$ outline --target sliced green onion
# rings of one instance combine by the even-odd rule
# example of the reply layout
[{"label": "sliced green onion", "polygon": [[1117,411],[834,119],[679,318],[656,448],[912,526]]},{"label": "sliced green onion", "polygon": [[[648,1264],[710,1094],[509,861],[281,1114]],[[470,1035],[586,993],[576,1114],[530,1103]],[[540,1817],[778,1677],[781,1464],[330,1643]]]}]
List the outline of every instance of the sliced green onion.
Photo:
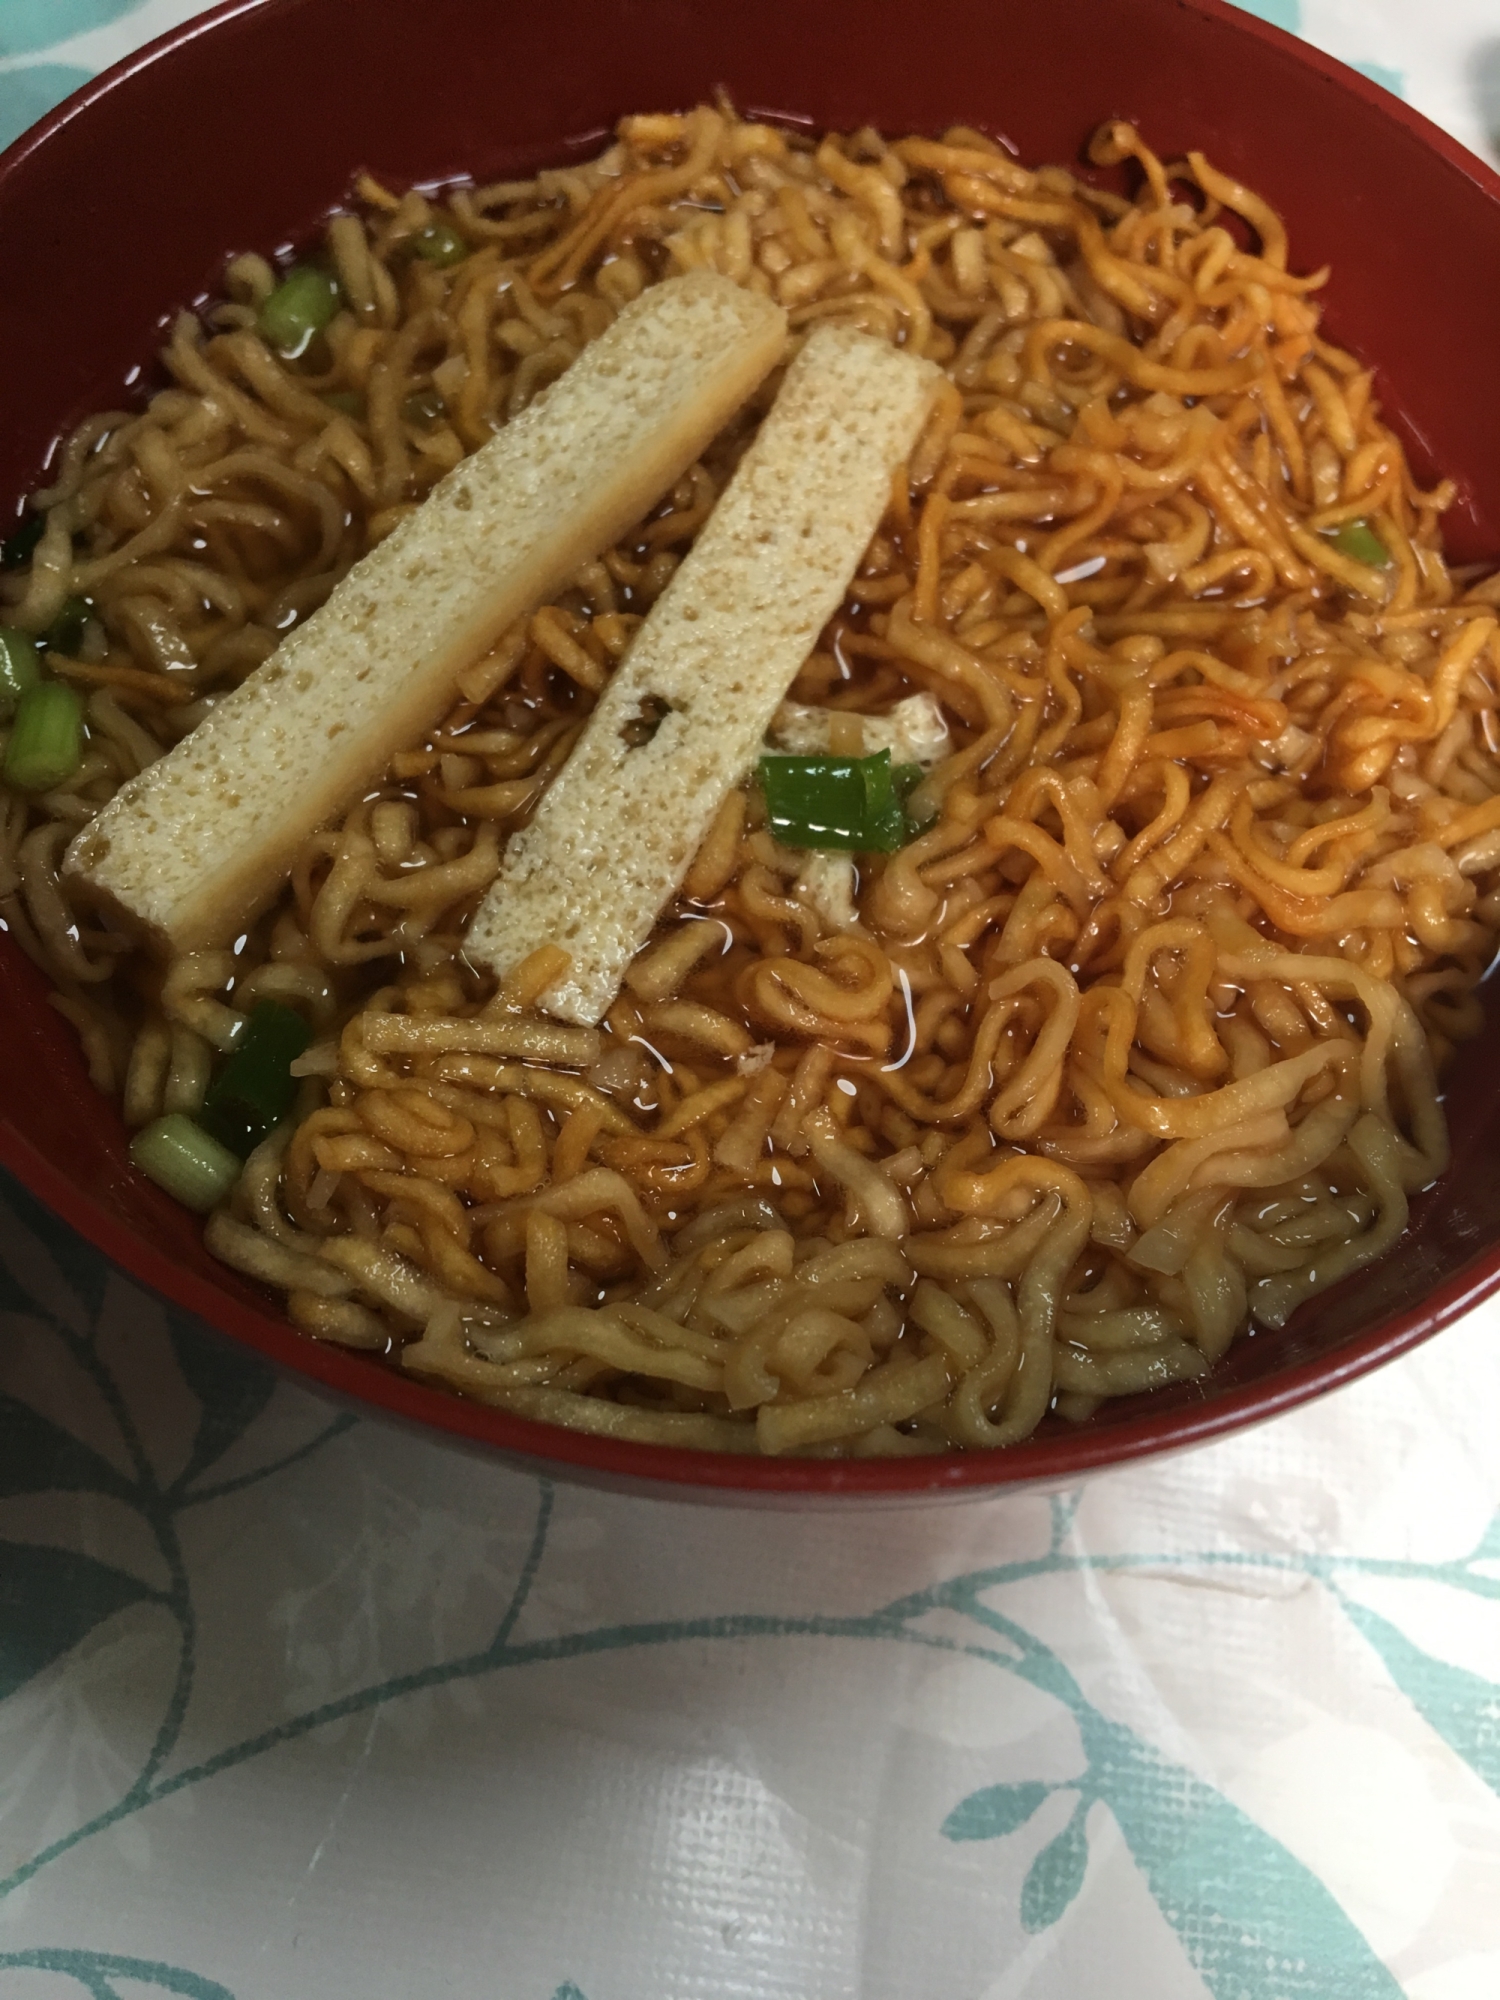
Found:
[{"label": "sliced green onion", "polygon": [[931,824],[937,815],[930,809],[919,818],[912,813],[909,802],[912,794],[927,774],[923,767],[915,763],[896,765],[892,772],[892,787],[903,809],[907,824],[907,839],[911,838]]},{"label": "sliced green onion", "polygon": [[1350,559],[1370,567],[1383,568],[1389,567],[1392,561],[1391,553],[1376,534],[1367,518],[1359,518],[1342,524],[1331,536],[1334,547]]},{"label": "sliced green onion", "polygon": [[774,837],[789,848],[893,852],[910,837],[910,828],[895,786],[890,751],[872,756],[853,759],[826,755],[800,757],[773,755],[760,759],[759,772]]},{"label": "sliced green onion", "polygon": [[156,1120],[136,1134],[128,1148],[135,1166],[185,1206],[199,1213],[207,1213],[226,1196],[240,1175],[242,1163],[188,1115],[174,1112]]},{"label": "sliced green onion", "polygon": [[33,514],[22,521],[12,534],[0,542],[0,568],[13,568],[22,566],[33,554],[45,530],[45,515]]},{"label": "sliced green onion", "polygon": [[280,1003],[267,1001],[254,1007],[240,1041],[207,1092],[200,1120],[205,1131],[242,1159],[289,1113],[296,1095],[298,1081],[290,1073],[290,1064],[306,1050],[312,1032],[302,1015]]},{"label": "sliced green onion", "polygon": [[265,340],[285,356],[294,359],[304,353],[315,335],[331,322],[340,304],[340,290],[333,277],[318,268],[303,266],[293,268],[262,305],[257,324]]},{"label": "sliced green onion", "polygon": [[58,681],[40,681],[20,695],[2,770],[5,782],[17,790],[45,793],[75,774],[83,757],[83,703],[76,690]]},{"label": "sliced green onion", "polygon": [[453,266],[467,258],[470,253],[469,245],[460,233],[450,224],[444,221],[434,221],[415,235],[411,240],[413,250],[426,260],[440,267]]},{"label": "sliced green onion", "polygon": [[322,400],[333,410],[353,418],[363,418],[366,410],[366,400],[363,394],[355,390],[336,390],[324,393]]},{"label": "sliced green onion", "polygon": [[64,601],[52,622],[42,636],[43,647],[75,658],[81,647],[87,623],[93,614],[94,608],[92,601],[85,596],[69,595]]},{"label": "sliced green onion", "polygon": [[422,428],[431,428],[445,417],[447,407],[442,395],[434,388],[430,387],[413,393],[403,401],[402,414],[404,420]]},{"label": "sliced green onion", "polygon": [[40,675],[39,651],[36,642],[30,635],[13,628],[0,627],[0,718],[8,718],[13,714],[21,696],[38,682]]}]

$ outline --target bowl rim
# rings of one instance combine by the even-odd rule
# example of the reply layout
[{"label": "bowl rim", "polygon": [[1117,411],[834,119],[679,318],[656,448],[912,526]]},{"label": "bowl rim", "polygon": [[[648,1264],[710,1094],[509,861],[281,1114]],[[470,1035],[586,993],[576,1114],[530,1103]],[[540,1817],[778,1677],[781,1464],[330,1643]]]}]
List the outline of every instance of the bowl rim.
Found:
[{"label": "bowl rim", "polygon": [[[538,1471],[626,1486],[636,1493],[687,1500],[779,1498],[806,1506],[843,1496],[878,1503],[1062,1485],[1078,1477],[1218,1440],[1291,1411],[1408,1353],[1500,1289],[1500,1242],[1476,1255],[1416,1304],[1380,1320],[1333,1350],[1239,1385],[1103,1427],[1034,1436],[1014,1446],[888,1459],[852,1460],[766,1457],[647,1444],[542,1423],[423,1383],[357,1353],[303,1335],[270,1307],[256,1307],[180,1265],[75,1184],[0,1115],[0,1162],[42,1203],[130,1276],[294,1376],[350,1404]],[[1267,45],[1365,104],[1500,205],[1500,173],[1405,101],[1342,62],[1227,0],[1172,0],[1172,4]],[[247,16],[291,11],[304,0],[223,0],[137,48],[72,93],[0,154],[0,197],[23,166],[93,105],[204,36]]]},{"label": "bowl rim", "polygon": [[[1169,0],[1180,12],[1198,15],[1258,41],[1358,99],[1434,153],[1493,198],[1500,201],[1500,171],[1402,98],[1358,69],[1249,10],[1253,0]],[[0,183],[66,126],[103,97],[183,47],[241,17],[292,11],[306,0],[219,0],[214,4],[133,49],[64,98],[0,152]]]}]

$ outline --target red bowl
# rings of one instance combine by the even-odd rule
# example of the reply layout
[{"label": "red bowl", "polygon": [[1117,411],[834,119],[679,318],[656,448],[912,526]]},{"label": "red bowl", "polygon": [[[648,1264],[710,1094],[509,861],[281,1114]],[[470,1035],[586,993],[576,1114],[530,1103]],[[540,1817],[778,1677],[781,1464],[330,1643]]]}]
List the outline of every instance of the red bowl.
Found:
[{"label": "red bowl", "polygon": [[[711,9],[686,0],[424,0],[231,0],[100,77],[0,158],[0,227],[6,398],[0,434],[0,495],[24,495],[58,432],[90,409],[110,405],[154,351],[165,313],[213,288],[227,252],[294,241],[340,200],[361,165],[396,184],[505,173],[587,153],[625,110],[690,106],[724,85],[738,106],[827,127],[930,131],[963,121],[1006,137],[1028,162],[1069,161],[1104,117],[1127,116],[1165,153],[1196,146],[1269,197],[1287,217],[1299,267],[1334,266],[1326,304],[1332,334],[1373,364],[1420,473],[1457,477],[1463,496],[1449,522],[1450,548],[1461,559],[1500,555],[1500,405],[1487,345],[1500,316],[1500,178],[1421,117],[1356,74],[1215,0],[886,0],[750,0]],[[130,1169],[118,1114],[90,1088],[72,1033],[47,1004],[43,980],[8,940],[2,940],[0,1162],[119,1266],[281,1366],[350,1399],[561,1475],[689,1497],[887,1500],[1067,1481],[1089,1470],[1221,1436],[1301,1403],[1411,1349],[1500,1285],[1500,1026],[1463,1052],[1449,1082],[1455,1165],[1391,1256],[1305,1307],[1284,1330],[1243,1339],[1209,1381],[1111,1404],[1083,1428],[1055,1423],[1011,1450],[884,1462],[761,1460],[605,1441],[529,1422],[425,1387],[374,1361],[300,1336],[266,1297],[207,1256],[195,1220]]]}]

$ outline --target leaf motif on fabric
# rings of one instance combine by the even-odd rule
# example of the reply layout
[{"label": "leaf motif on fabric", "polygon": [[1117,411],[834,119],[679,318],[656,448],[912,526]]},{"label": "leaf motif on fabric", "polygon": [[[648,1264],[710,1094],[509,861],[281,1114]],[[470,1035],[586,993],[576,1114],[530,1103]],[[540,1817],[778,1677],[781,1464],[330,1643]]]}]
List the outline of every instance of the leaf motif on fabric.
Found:
[{"label": "leaf motif on fabric", "polygon": [[0,55],[24,54],[55,46],[72,37],[106,26],[139,9],[144,0],[8,0],[0,33]]},{"label": "leaf motif on fabric", "polygon": [[179,1492],[222,1457],[240,1439],[268,1404],[275,1388],[275,1375],[268,1365],[179,1312],[170,1311],[168,1326],[173,1352],[183,1377],[200,1402],[201,1414],[190,1457],[174,1485]]},{"label": "leaf motif on fabric", "polygon": [[1057,1923],[1081,1890],[1085,1877],[1089,1853],[1086,1821],[1089,1800],[1081,1799],[1065,1828],[1036,1855],[1023,1883],[1020,1905],[1021,1924],[1029,1934],[1044,1931]]},{"label": "leaf motif on fabric", "polygon": [[1291,33],[1298,33],[1301,27],[1301,9],[1300,0],[1235,0],[1235,4],[1264,21]]},{"label": "leaf motif on fabric", "polygon": [[[1337,1594],[1342,1609],[1381,1658],[1392,1679],[1428,1723],[1473,1770],[1490,1789],[1500,1795],[1500,1684],[1422,1652],[1396,1625],[1341,1592]],[[1496,1533],[1493,1523],[1482,1550]]]},{"label": "leaf motif on fabric", "polygon": [[134,1494],[130,1483],[91,1448],[41,1414],[14,1398],[0,1391],[0,1497],[52,1491],[91,1491],[130,1501]]},{"label": "leaf motif on fabric", "polygon": [[1051,1549],[1054,1554],[1062,1550],[1066,1542],[1079,1508],[1085,1496],[1085,1491],[1081,1486],[1063,1494],[1053,1495],[1050,1500],[1051,1528]]},{"label": "leaf motif on fabric", "polygon": [[1488,1561],[1500,1559],[1500,1512],[1496,1512],[1479,1543],[1468,1558],[1469,1562]]},{"label": "leaf motif on fabric", "polygon": [[44,1948],[28,1951],[0,1954],[0,1975],[9,1970],[52,1972],[76,1980],[86,1991],[102,2000],[119,2000],[111,1980],[118,1978],[190,2000],[236,2000],[230,1989],[206,1977],[159,1962],[78,1949]]},{"label": "leaf motif on fabric", "polygon": [[0,1542],[0,1700],[12,1693],[69,1650],[114,1613],[155,1595],[148,1585],[132,1575],[84,1555],[52,1546]]},{"label": "leaf motif on fabric", "polygon": [[[87,1296],[88,1291],[100,1292],[111,1267],[96,1251],[41,1205],[7,1173],[0,1177],[0,1215],[6,1220],[5,1255],[0,1262],[0,1309],[35,1315],[65,1328],[80,1339],[91,1338],[97,1298]],[[16,84],[35,73],[22,70],[6,76],[7,95]],[[8,114],[0,111],[0,146],[8,142]]]},{"label": "leaf motif on fabric", "polygon": [[1021,1782],[990,1786],[971,1794],[954,1807],[942,1824],[941,1835],[953,1841],[985,1840],[1005,1836],[1028,1821],[1053,1790],[1053,1786],[1038,1782]]},{"label": "leaf motif on fabric", "polygon": [[1283,2000],[1401,2000],[1401,1988],[1317,1876],[1218,1792],[1124,1727],[1085,1706],[1078,1715],[1090,1761],[1090,1786],[1108,1804],[1155,1899],[1215,2000],[1242,2000],[1245,1995],[1272,1991]]}]

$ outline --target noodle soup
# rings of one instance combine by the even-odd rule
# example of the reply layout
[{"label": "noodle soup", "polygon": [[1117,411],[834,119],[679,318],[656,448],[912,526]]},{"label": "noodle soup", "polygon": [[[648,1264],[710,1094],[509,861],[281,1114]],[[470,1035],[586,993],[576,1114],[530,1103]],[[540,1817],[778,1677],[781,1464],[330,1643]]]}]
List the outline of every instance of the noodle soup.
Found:
[{"label": "noodle soup", "polygon": [[[82,705],[72,768],[52,734],[26,764],[20,707],[7,750],[5,921],[50,974],[99,1084],[138,1129],[203,1114],[248,1026],[278,1007],[304,1024],[292,1108],[254,1148],[206,1226],[214,1253],[281,1292],[295,1325],[519,1413],[615,1436],[730,1450],[883,1455],[1005,1444],[1117,1395],[1204,1376],[1229,1345],[1387,1250],[1447,1156],[1435,1076],[1455,1042],[1473,1032],[1500,904],[1497,580],[1446,566],[1438,527],[1452,489],[1418,487],[1356,361],[1320,338],[1316,276],[1296,276],[1277,216],[1196,154],[1164,167],[1127,125],[1104,128],[1092,156],[1134,170],[1133,200],[1013,159],[979,134],[806,139],[710,109],[630,119],[597,163],[433,200],[362,181],[314,260],[290,275],[242,255],[207,321],[181,318],[163,357],[171,380],[143,412],[104,412],[73,434],[5,581],[7,627],[47,639],[41,681]],[[856,325],[937,362],[945,385],[844,604],[805,663],[769,750],[812,727],[831,759],[862,760],[899,711],[921,698],[944,736],[905,798],[891,851],[818,849],[755,772],[729,798],[599,1030],[561,1030],[542,1005],[565,956],[538,952],[498,988],[463,957],[464,928],[647,614],[702,528],[777,390],[776,375],[657,508],[467,672],[459,705],[339,822],[309,841],[279,902],[233,947],[159,962],[67,897],[61,854],[120,785],[187,733],[442,477],[527,406],[648,285],[698,267],[772,294],[800,339],[822,321]]]}]

